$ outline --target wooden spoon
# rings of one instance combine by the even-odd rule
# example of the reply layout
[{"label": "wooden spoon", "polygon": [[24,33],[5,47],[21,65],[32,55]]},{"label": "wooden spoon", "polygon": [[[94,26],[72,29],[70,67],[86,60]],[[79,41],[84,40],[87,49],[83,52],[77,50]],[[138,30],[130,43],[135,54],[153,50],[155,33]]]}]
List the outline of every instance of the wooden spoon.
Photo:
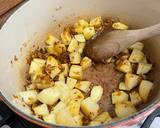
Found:
[{"label": "wooden spoon", "polygon": [[127,48],[131,45],[138,41],[139,41],[155,36],[160,35],[160,22],[159,24],[141,29],[131,30],[117,30],[109,32],[104,31],[100,34],[94,39],[88,42],[84,50],[84,53],[93,60],[96,61],[100,61],[107,58],[111,57],[118,54],[126,48]]}]

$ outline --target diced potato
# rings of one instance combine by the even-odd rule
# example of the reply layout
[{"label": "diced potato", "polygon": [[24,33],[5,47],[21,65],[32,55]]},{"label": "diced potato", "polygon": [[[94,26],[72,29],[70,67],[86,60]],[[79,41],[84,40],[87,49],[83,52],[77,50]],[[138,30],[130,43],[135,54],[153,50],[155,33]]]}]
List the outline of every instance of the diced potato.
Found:
[{"label": "diced potato", "polygon": [[34,80],[38,77],[36,76],[42,75],[42,67],[45,66],[46,61],[42,59],[36,58],[34,59],[33,59],[30,65],[29,71],[29,75],[30,74],[34,76],[33,79]]},{"label": "diced potato", "polygon": [[60,81],[64,81],[65,83],[65,77],[63,73],[60,73],[59,76],[58,80]]},{"label": "diced potato", "polygon": [[53,46],[48,45],[50,46],[46,46],[47,52],[49,53],[57,56],[58,54],[55,49],[53,44]]},{"label": "diced potato", "polygon": [[129,90],[130,90],[137,86],[140,81],[140,77],[137,75],[131,73],[127,73],[125,76],[125,84],[128,89]]},{"label": "diced potato", "polygon": [[91,84],[91,82],[89,81],[81,81],[79,82],[75,85],[75,89],[76,88],[86,93],[91,89],[89,88]]},{"label": "diced potato", "polygon": [[75,121],[77,126],[82,126],[83,124],[82,116],[80,115],[75,116],[73,117]]},{"label": "diced potato", "polygon": [[72,116],[76,116],[79,115],[80,109],[80,101],[75,100],[71,100],[68,104],[67,107]]},{"label": "diced potato", "polygon": [[73,89],[71,92],[70,98],[73,100],[82,101],[84,98],[84,96],[82,92],[77,89]]},{"label": "diced potato", "polygon": [[52,79],[53,79],[62,71],[58,68],[60,67],[53,67],[53,69],[52,69],[50,74],[49,74]]},{"label": "diced potato", "polygon": [[132,45],[128,48],[133,49],[143,50],[144,46],[144,44],[140,42],[136,42],[136,43]]},{"label": "diced potato", "polygon": [[82,78],[82,67],[77,65],[72,65],[70,69],[69,75],[72,79],[73,78],[81,80]]},{"label": "diced potato", "polygon": [[70,56],[69,54],[71,64],[80,64],[81,58],[81,57],[80,53],[76,52],[72,52],[71,54],[70,52]]},{"label": "diced potato", "polygon": [[141,51],[137,49],[133,49],[133,50],[129,58],[129,61],[133,63],[138,63],[142,61],[144,57],[144,53]]},{"label": "diced potato", "polygon": [[90,20],[90,26],[94,27],[98,28],[96,27],[101,27],[103,23],[102,17],[99,16],[95,18]]},{"label": "diced potato", "polygon": [[139,94],[141,97],[143,101],[143,102],[147,102],[148,98],[150,93],[153,88],[153,83],[149,81],[145,80],[142,80],[139,87]]},{"label": "diced potato", "polygon": [[63,76],[68,76],[69,68],[69,66],[66,62],[66,64],[62,64],[63,72],[61,72],[65,75]]},{"label": "diced potato", "polygon": [[70,100],[71,99],[70,96],[71,91],[69,87],[62,81],[56,81],[55,83],[55,87],[57,87],[59,89],[60,93],[60,100],[65,103],[67,104]]},{"label": "diced potato", "polygon": [[139,63],[138,65],[137,74],[145,74],[149,72],[152,68],[152,64],[143,63]]},{"label": "diced potato", "polygon": [[43,120],[46,122],[54,124],[56,124],[55,116],[56,115],[52,113],[52,114],[47,115],[43,116]]},{"label": "diced potato", "polygon": [[81,33],[83,33],[83,30],[84,28],[89,26],[88,22],[86,20],[82,19],[78,20],[77,24],[76,22],[74,26],[75,28],[75,32],[76,32],[80,34]]},{"label": "diced potato", "polygon": [[60,93],[58,89],[59,88],[53,87],[45,89],[43,89],[37,96],[38,100],[43,103],[48,105],[52,105],[56,103],[60,98]]},{"label": "diced potato", "polygon": [[144,57],[141,61],[140,63],[148,63],[146,56],[144,54]]},{"label": "diced potato", "polygon": [[103,88],[100,86],[94,86],[91,91],[90,98],[91,96],[91,98],[94,102],[98,102],[101,98],[103,93]]},{"label": "diced potato", "polygon": [[125,73],[132,72],[132,68],[131,64],[128,60],[124,60],[120,62],[116,67],[116,69],[120,71]]},{"label": "diced potato", "polygon": [[83,34],[79,34],[74,36],[77,41],[83,43],[86,41],[84,35]]},{"label": "diced potato", "polygon": [[59,102],[58,102],[56,106],[53,106],[51,113],[57,114],[58,112],[66,108],[67,107],[66,104],[61,101]]},{"label": "diced potato", "polygon": [[127,30],[128,28],[128,26],[121,22],[116,22],[115,23],[114,22],[112,26],[114,29],[123,30]]},{"label": "diced potato", "polygon": [[67,77],[67,86],[71,89],[73,89],[75,86],[77,82],[77,80],[73,78]]},{"label": "diced potato", "polygon": [[45,82],[41,81],[40,83],[36,83],[36,88],[39,89],[43,89],[51,87],[54,85],[54,82],[44,81]]},{"label": "diced potato", "polygon": [[33,108],[34,113],[39,116],[44,116],[49,114],[49,112],[48,108],[46,104],[42,104]]},{"label": "diced potato", "polygon": [[129,93],[132,104],[136,105],[134,106],[141,104],[142,102],[142,100],[138,92],[134,91],[133,91]]},{"label": "diced potato", "polygon": [[61,33],[61,37],[62,41],[65,45],[69,45],[70,42],[72,37],[71,36],[69,29],[65,29],[63,33]]},{"label": "diced potato", "polygon": [[73,52],[77,49],[78,45],[78,41],[74,38],[72,38],[70,43],[68,47],[68,50],[69,52]]},{"label": "diced potato", "polygon": [[86,27],[83,31],[84,36],[86,40],[88,40],[92,38],[95,34],[96,33],[94,27]]},{"label": "diced potato", "polygon": [[80,54],[82,54],[85,46],[85,43],[79,43],[77,50]]},{"label": "diced potato", "polygon": [[28,105],[30,105],[36,102],[37,100],[37,91],[35,90],[29,90],[27,91],[23,91],[19,93],[20,96],[24,102]]},{"label": "diced potato", "polygon": [[123,91],[116,91],[112,93],[112,104],[114,104],[125,101],[128,101],[129,97],[127,93]]},{"label": "diced potato", "polygon": [[36,89],[36,85],[34,84],[30,84],[26,86],[26,90],[32,90]]},{"label": "diced potato", "polygon": [[83,70],[89,68],[92,64],[92,60],[89,58],[88,57],[84,57],[81,61],[80,65],[81,65]]},{"label": "diced potato", "polygon": [[129,101],[125,101],[120,103],[115,104],[115,111],[117,116],[121,118],[124,117],[126,117],[136,112],[137,112],[137,111],[134,105]]},{"label": "diced potato", "polygon": [[55,43],[60,41],[54,36],[50,34],[49,33],[47,40],[44,42],[48,45],[53,46],[54,44]]},{"label": "diced potato", "polygon": [[99,109],[99,105],[94,101],[93,101],[91,97],[89,97],[85,99],[81,102],[81,109],[84,114],[90,119],[93,120],[98,114]]},{"label": "diced potato", "polygon": [[129,90],[126,86],[124,82],[120,82],[119,87],[120,90],[124,90],[125,91]]},{"label": "diced potato", "polygon": [[74,119],[71,114],[67,108],[65,108],[63,109],[57,113],[55,117],[56,117],[56,123],[61,125],[68,126],[76,126],[77,125]]},{"label": "diced potato", "polygon": [[102,113],[95,118],[94,120],[90,122],[90,125],[96,125],[106,123],[111,121],[112,119],[108,112],[104,112]]},{"label": "diced potato", "polygon": [[59,63],[57,59],[56,59],[52,56],[48,56],[46,64],[46,66],[57,67],[59,66]]},{"label": "diced potato", "polygon": [[59,55],[64,52],[66,51],[66,47],[65,44],[59,43],[55,43],[54,48],[55,50],[58,54]]}]

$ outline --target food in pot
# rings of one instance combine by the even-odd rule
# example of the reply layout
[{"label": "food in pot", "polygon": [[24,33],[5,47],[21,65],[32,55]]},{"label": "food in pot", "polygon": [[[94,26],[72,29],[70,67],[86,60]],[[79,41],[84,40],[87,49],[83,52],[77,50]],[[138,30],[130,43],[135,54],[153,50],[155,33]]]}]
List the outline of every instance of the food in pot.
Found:
[{"label": "food in pot", "polygon": [[[146,79],[148,77],[142,77],[145,75],[152,69],[152,64],[148,63],[145,55],[142,50],[144,46],[142,42],[137,42],[121,53],[118,56],[103,60],[101,64],[96,64],[88,57],[83,54],[83,50],[88,40],[92,40],[96,34],[105,29],[113,30],[115,29],[124,30],[128,29],[128,26],[121,22],[110,19],[104,20],[99,16],[90,20],[80,19],[71,27],[66,28],[61,34],[59,39],[53,35],[49,34],[45,42],[45,49],[37,50],[30,56],[28,75],[30,79],[29,84],[25,88],[26,90],[19,93],[19,97],[32,111],[36,117],[49,123],[71,126],[79,126],[88,125],[92,126],[111,122],[115,117],[124,118],[138,111],[137,106],[148,101],[150,93],[153,88],[153,83]],[[111,100],[112,106],[114,110],[114,114],[103,109],[101,102],[105,94]],[[111,82],[114,78],[117,87],[112,88],[113,84]],[[110,91],[106,92],[106,87],[110,85]],[[113,74],[107,79],[107,75]]]}]

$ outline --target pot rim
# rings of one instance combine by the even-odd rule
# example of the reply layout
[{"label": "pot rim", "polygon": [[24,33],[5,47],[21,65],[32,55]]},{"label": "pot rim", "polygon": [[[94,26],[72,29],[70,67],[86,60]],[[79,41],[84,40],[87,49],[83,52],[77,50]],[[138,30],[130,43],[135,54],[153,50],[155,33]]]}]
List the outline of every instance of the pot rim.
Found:
[{"label": "pot rim", "polygon": [[[30,116],[30,115],[23,112],[12,104],[12,103],[8,101],[2,93],[0,89],[0,97],[5,104],[13,111],[20,116],[28,121],[29,121],[40,126],[45,127],[53,128],[53,127],[70,128],[74,128],[74,126],[67,126],[55,124],[48,123],[41,120],[37,119],[32,116]],[[160,104],[160,99],[158,99],[146,107],[130,116],[129,116],[126,118],[121,119],[117,121],[108,123],[106,124],[97,125],[93,126],[79,126],[75,128],[89,128],[94,127],[92,128],[105,127],[112,127],[117,126],[128,121],[132,119],[138,118],[139,116],[147,111],[148,111],[153,107],[159,104]],[[0,30],[1,31],[4,27],[7,21],[9,21],[12,17],[13,14],[19,10],[22,9],[23,6],[31,0],[25,0],[23,4],[18,9],[14,11],[11,15],[4,23],[1,27]]]}]

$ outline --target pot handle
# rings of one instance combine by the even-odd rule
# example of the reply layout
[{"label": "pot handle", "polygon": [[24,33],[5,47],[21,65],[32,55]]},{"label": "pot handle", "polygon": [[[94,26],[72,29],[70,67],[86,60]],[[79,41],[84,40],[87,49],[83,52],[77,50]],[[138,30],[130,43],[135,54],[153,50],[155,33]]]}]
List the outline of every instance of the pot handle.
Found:
[{"label": "pot handle", "polygon": [[150,126],[155,118],[158,117],[160,117],[160,107],[159,107],[149,115],[144,122],[141,127],[142,128],[150,128]]}]

